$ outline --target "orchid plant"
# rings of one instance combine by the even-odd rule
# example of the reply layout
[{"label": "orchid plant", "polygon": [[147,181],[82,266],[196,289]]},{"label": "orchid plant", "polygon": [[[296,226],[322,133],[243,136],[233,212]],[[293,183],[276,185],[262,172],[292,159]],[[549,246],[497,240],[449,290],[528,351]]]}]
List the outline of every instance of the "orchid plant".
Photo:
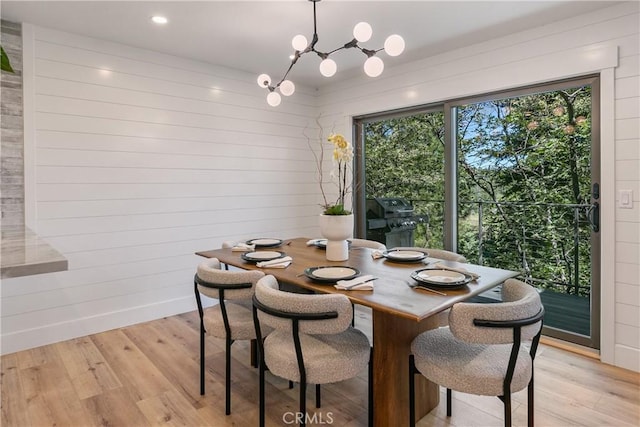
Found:
[{"label": "orchid plant", "polygon": [[340,134],[330,134],[327,140],[333,144],[333,160],[334,168],[331,173],[332,181],[337,182],[338,192],[338,198],[336,202],[332,204],[327,203],[326,197],[323,190],[325,214],[330,215],[348,215],[352,213],[344,208],[346,195],[351,191],[350,169],[353,157],[353,149],[351,144]]},{"label": "orchid plant", "polygon": [[311,139],[307,138],[308,142],[316,161],[320,188],[324,203],[322,205],[324,215],[350,215],[351,211],[345,209],[345,201],[347,196],[352,190],[352,180],[351,171],[353,156],[353,148],[351,144],[343,135],[336,133],[331,133],[326,140],[331,143],[333,147],[332,154],[333,168],[330,175],[332,182],[337,186],[338,194],[336,201],[331,204],[328,200],[324,185],[323,170],[324,148],[321,126],[320,129],[320,151],[318,155],[311,144]]}]

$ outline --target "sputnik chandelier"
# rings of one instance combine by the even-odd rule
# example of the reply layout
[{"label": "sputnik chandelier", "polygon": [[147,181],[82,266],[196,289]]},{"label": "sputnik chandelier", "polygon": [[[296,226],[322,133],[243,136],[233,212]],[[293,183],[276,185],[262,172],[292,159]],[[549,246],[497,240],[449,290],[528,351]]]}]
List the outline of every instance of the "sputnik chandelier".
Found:
[{"label": "sputnik chandelier", "polygon": [[384,43],[384,47],[376,50],[365,49],[357,44],[369,41],[372,35],[372,28],[367,22],[361,22],[356,24],[353,30],[353,39],[342,46],[327,52],[322,52],[316,49],[319,38],[317,33],[316,4],[319,0],[310,0],[313,4],[313,12],[314,32],[310,44],[304,35],[296,35],[292,40],[292,45],[295,51],[292,57],[289,67],[279,82],[273,84],[269,75],[261,74],[257,80],[259,86],[268,89],[267,101],[269,105],[274,107],[279,105],[281,101],[280,93],[285,96],[291,96],[295,90],[295,84],[286,78],[289,73],[302,55],[314,51],[322,60],[319,66],[320,73],[327,78],[333,76],[337,70],[337,63],[328,57],[339,50],[356,48],[367,56],[364,66],[365,73],[371,77],[377,77],[383,72],[384,62],[376,54],[383,50],[390,56],[398,56],[404,51],[405,45],[403,38],[395,34],[388,37]]}]

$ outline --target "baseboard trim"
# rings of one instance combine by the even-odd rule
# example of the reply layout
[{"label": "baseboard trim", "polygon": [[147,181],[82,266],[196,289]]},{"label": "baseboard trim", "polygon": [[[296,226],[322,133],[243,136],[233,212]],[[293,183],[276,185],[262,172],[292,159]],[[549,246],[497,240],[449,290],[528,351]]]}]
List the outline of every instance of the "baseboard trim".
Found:
[{"label": "baseboard trim", "polygon": [[0,355],[8,354],[37,347],[132,325],[192,311],[196,309],[195,299],[191,296],[184,297],[163,301],[157,303],[111,312],[89,317],[75,319],[71,321],[47,325],[41,327],[13,332],[8,334],[3,334],[0,340]]},{"label": "baseboard trim", "polygon": [[600,361],[600,353],[598,350],[565,341],[555,338],[546,336],[542,336],[540,340],[541,343],[546,345],[568,351],[577,354],[595,359]]}]

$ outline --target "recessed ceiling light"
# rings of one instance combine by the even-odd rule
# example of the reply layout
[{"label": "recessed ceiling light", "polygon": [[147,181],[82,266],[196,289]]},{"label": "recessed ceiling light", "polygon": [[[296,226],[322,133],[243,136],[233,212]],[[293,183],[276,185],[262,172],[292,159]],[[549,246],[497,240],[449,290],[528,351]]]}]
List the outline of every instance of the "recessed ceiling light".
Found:
[{"label": "recessed ceiling light", "polygon": [[162,16],[153,16],[151,19],[154,23],[159,24],[165,24],[169,21],[168,20],[166,17]]}]

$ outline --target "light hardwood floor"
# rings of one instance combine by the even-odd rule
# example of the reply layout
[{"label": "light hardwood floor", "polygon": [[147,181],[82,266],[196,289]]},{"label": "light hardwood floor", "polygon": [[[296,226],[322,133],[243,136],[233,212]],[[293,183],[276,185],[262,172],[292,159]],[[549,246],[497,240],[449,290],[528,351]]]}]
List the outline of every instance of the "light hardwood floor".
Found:
[{"label": "light hardwood floor", "polygon": [[[257,370],[250,367],[248,342],[236,342],[232,347],[232,415],[224,416],[224,341],[207,337],[206,395],[199,396],[199,339],[197,312],[180,315],[2,356],[1,360],[2,426],[136,426],[159,425],[208,426],[257,426],[257,405],[258,393]],[[536,360],[536,426],[640,426],[640,375],[600,363],[595,359],[542,344]],[[366,371],[357,378],[339,384],[323,386],[323,408],[316,410],[313,403],[313,386],[308,391],[308,410],[316,416],[314,425],[367,426]],[[418,426],[502,426],[502,404],[497,398],[466,395],[454,392],[453,417],[446,418],[443,396],[439,406],[418,422]],[[298,406],[298,389],[289,390],[285,381],[267,374],[267,425],[285,426]],[[526,393],[520,392],[514,396],[514,425],[526,425]],[[365,310],[358,310],[356,324],[368,334],[369,316]]]}]

